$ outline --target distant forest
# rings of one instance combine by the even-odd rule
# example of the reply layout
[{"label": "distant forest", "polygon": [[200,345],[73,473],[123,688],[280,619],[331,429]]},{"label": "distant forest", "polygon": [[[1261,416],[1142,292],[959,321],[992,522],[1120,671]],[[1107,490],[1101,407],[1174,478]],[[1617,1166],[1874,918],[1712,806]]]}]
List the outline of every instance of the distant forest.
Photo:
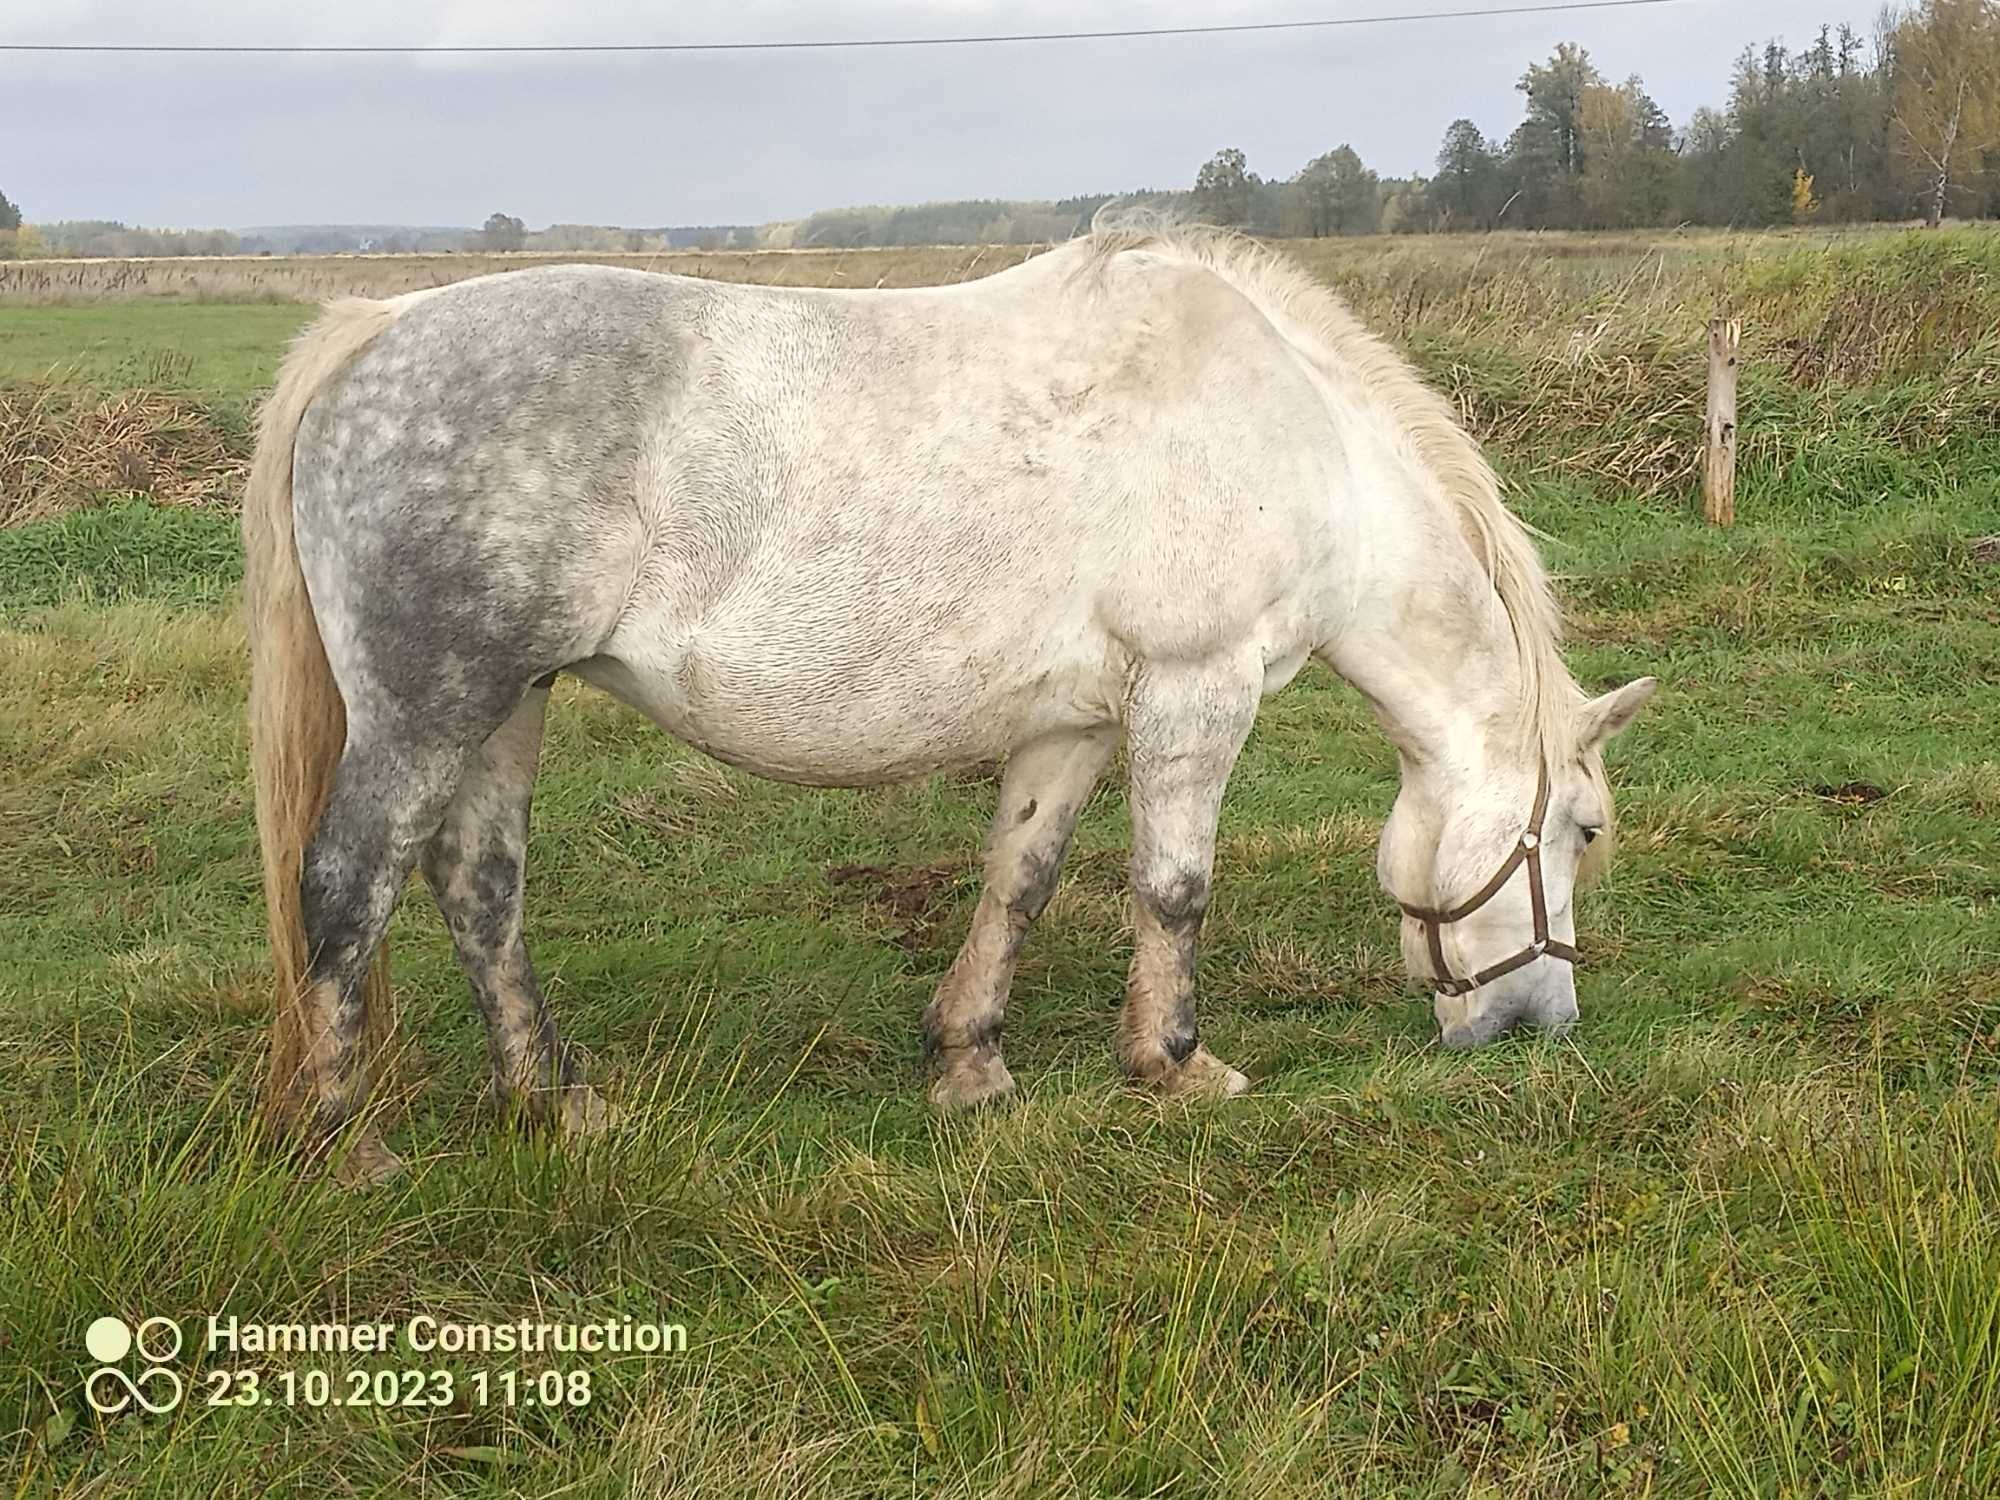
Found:
[{"label": "distant forest", "polygon": [[790,226],[789,244],[842,246],[1037,241],[1072,235],[1105,201],[1143,202],[1261,234],[1289,237],[1526,229],[1620,229],[1684,224],[1761,227],[1792,223],[2000,217],[2000,4],[1993,0],[1925,0],[1905,11],[1886,10],[1867,37],[1846,26],[1822,26],[1813,44],[1798,52],[1777,41],[1743,49],[1735,61],[1727,105],[1701,108],[1677,131],[1635,73],[1614,84],[1585,49],[1567,43],[1520,75],[1523,116],[1505,135],[1488,136],[1478,121],[1459,117],[1445,129],[1431,177],[1381,179],[1347,144],[1323,153],[1285,177],[1262,177],[1235,147],[1217,151],[1188,188],[1074,198],[1052,203],[975,202],[830,211]]},{"label": "distant forest", "polygon": [[0,194],[0,256],[135,256],[354,250],[645,250],[675,248],[805,248],[1049,242],[1079,233],[1106,202],[1144,204],[1265,235],[1292,237],[1529,229],[1618,229],[1686,224],[1756,227],[1793,223],[2000,217],[2000,0],[1921,0],[1905,9],[1886,8],[1867,36],[1846,25],[1820,27],[1814,43],[1797,52],[1774,40],[1737,56],[1725,106],[1701,108],[1676,129],[1634,72],[1615,84],[1584,48],[1567,43],[1520,75],[1523,116],[1502,136],[1465,117],[1448,124],[1430,177],[1382,178],[1347,144],[1326,151],[1283,178],[1260,176],[1240,149],[1224,148],[1198,170],[1191,185],[1030,202],[987,200],[827,210],[789,223],[647,230],[573,224],[529,231],[519,218],[495,212],[481,229],[327,226],[258,231],[140,229],[105,221],[36,223]]}]

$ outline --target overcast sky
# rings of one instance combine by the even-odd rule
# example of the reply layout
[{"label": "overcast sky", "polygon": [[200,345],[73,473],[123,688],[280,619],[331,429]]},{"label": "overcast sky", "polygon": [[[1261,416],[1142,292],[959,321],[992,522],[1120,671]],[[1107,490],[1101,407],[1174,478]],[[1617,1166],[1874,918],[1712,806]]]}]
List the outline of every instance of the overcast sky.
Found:
[{"label": "overcast sky", "polygon": [[[828,52],[509,58],[0,55],[0,186],[32,219],[109,218],[167,228],[322,223],[476,224],[498,209],[528,221],[645,225],[765,222],[848,204],[970,197],[1046,197],[1147,186],[1184,186],[1218,146],[1241,146],[1255,171],[1277,177],[1345,141],[1385,176],[1428,170],[1445,126],[1461,114],[1501,137],[1520,119],[1519,74],[1562,40],[1580,41],[1614,82],[1636,70],[1678,126],[1698,104],[1723,102],[1734,54],[1773,35],[1801,47],[1824,21],[1848,20],[1866,35],[1880,0],[1683,0],[1637,9],[1440,21],[1257,35]],[[1299,19],[1475,7],[1499,0],[835,0],[364,0],[282,7],[260,0],[15,0],[0,9],[0,42],[493,43],[746,40],[928,35]]]}]

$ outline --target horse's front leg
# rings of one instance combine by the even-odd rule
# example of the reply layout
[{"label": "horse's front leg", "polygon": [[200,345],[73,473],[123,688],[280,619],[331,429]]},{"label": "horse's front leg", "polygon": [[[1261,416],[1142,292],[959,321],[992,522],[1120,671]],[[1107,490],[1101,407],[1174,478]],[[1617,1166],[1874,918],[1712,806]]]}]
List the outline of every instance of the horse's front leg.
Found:
[{"label": "horse's front leg", "polygon": [[1003,1016],[1017,957],[1029,928],[1050,900],[1081,809],[1116,744],[1116,730],[1050,736],[1012,751],[1005,767],[998,806],[985,843],[984,886],[966,940],[924,1014],[925,1046],[941,1068],[930,1095],[941,1108],[965,1108],[1005,1095],[1014,1085],[1000,1053]]},{"label": "horse's front leg", "polygon": [[1249,1081],[1201,1046],[1195,1014],[1195,969],[1200,929],[1209,903],[1219,812],[1229,774],[1253,723],[1260,694],[1261,677],[1225,664],[1198,667],[1143,667],[1133,682],[1127,706],[1132,834],[1131,881],[1134,900],[1134,944],[1118,1046],[1121,1063],[1132,1077],[1170,1092],[1240,1094]]}]

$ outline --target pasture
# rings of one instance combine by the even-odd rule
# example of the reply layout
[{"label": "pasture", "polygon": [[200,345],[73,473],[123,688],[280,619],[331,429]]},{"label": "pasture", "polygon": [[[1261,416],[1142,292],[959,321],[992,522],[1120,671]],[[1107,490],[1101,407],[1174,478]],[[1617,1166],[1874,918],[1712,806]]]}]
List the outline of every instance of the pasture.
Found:
[{"label": "pasture", "polygon": [[[231,485],[247,451],[247,413],[311,296],[489,268],[337,261],[111,268],[70,286],[0,266],[0,1460],[25,1495],[779,1496],[1988,1494],[2000,1480],[2000,343],[2000,236],[1952,234],[1326,243],[1291,246],[1461,404],[1563,579],[1577,678],[1591,690],[1654,672],[1664,691],[1610,756],[1621,852],[1580,910],[1579,1030],[1463,1055],[1437,1048],[1427,995],[1400,977],[1393,905],[1374,883],[1374,837],[1396,788],[1395,760],[1356,694],[1316,668],[1266,706],[1230,788],[1200,969],[1204,1036],[1256,1083],[1226,1106],[1162,1102],[1118,1082],[1110,1042],[1124,982],[1126,812],[1115,768],[1087,810],[1062,885],[1024,953],[1007,1026],[1018,1100],[969,1119],[938,1119],[925,1104],[916,1019],[970,917],[992,778],[947,777],[865,793],[785,789],[717,767],[575,682],[559,685],[535,808],[527,912],[551,1000],[625,1124],[584,1148],[511,1133],[485,1103],[481,1030],[430,899],[413,887],[392,930],[404,1040],[391,1139],[413,1174],[363,1195],[308,1181],[257,1142],[250,1116],[268,992],[242,715],[245,673]],[[171,1416],[100,1418],[83,1403],[83,1328],[101,1314],[268,1322],[669,1320],[688,1329],[684,1354],[394,1358],[463,1377],[442,1406],[208,1405],[204,1372],[245,1360],[191,1353],[179,1366],[198,1395]],[[1746,319],[1739,525],[1717,533],[1694,514],[1704,321],[1722,305]],[[951,279],[1008,263],[956,250],[659,257],[663,269],[856,286]],[[588,1370],[587,1406],[475,1402],[472,1370]],[[262,1368],[380,1369],[382,1358],[289,1356]]]}]

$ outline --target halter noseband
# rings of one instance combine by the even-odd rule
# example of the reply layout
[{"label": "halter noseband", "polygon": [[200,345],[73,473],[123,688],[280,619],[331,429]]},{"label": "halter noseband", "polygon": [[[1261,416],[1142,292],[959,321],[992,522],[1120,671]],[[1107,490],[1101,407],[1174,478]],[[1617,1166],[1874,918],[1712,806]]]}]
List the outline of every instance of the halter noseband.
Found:
[{"label": "halter noseband", "polygon": [[[1493,877],[1467,901],[1449,910],[1426,909],[1398,901],[1404,913],[1422,924],[1435,974],[1434,988],[1441,993],[1458,997],[1504,976],[1546,955],[1576,965],[1582,957],[1576,947],[1550,937],[1541,863],[1542,832],[1550,792],[1547,763],[1543,759],[1538,768],[1538,786],[1528,824],[1517,845]],[[1497,894],[1523,862],[1527,867],[1533,922],[1533,942],[1525,949],[1464,979],[1454,976],[1443,955],[1442,927],[1471,916]]]}]

